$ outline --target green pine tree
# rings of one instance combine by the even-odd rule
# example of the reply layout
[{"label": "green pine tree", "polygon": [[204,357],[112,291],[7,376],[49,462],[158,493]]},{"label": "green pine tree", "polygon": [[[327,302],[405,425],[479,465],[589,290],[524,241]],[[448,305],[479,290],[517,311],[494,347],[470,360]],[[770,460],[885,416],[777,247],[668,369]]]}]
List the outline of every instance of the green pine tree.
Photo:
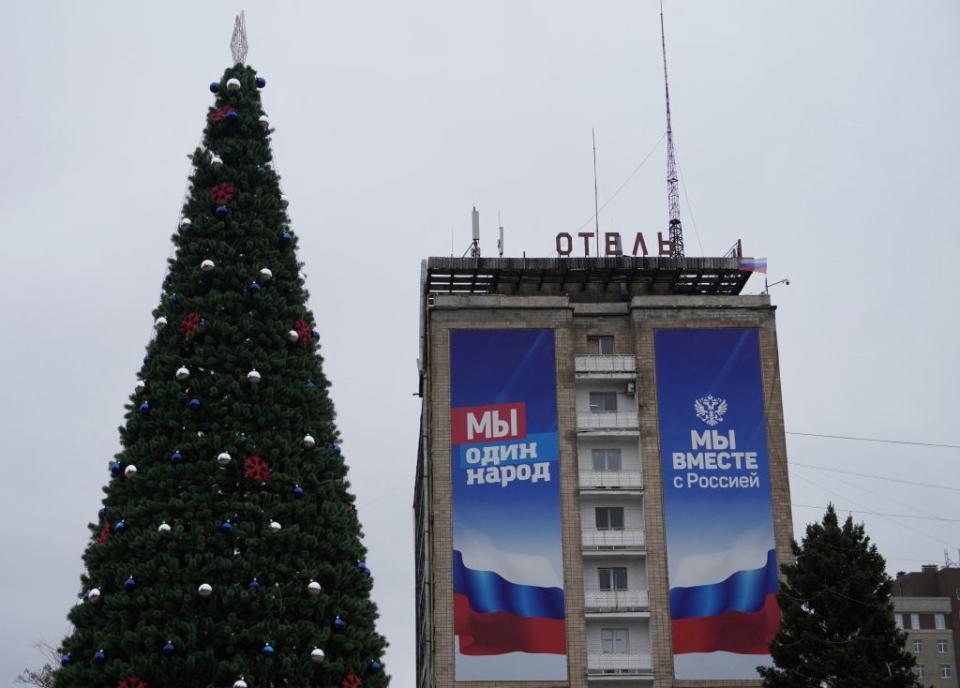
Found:
[{"label": "green pine tree", "polygon": [[210,87],[216,101],[209,109],[202,145],[192,156],[194,168],[159,306],[155,310],[156,327],[121,432],[122,449],[110,466],[112,477],[84,559],[81,602],[69,613],[74,629],[62,643],[63,667],[57,672],[56,688],[134,688],[145,683],[151,688],[385,687],[389,680],[380,662],[386,643],[375,631],[376,608],[369,598],[372,584],[343,458],[311,314],[277,173],[272,169],[268,126],[259,95],[266,82],[252,69],[237,63]]},{"label": "green pine tree", "polygon": [[851,516],[840,527],[834,508],[830,504],[821,523],[809,524],[801,544],[792,543],[796,563],[780,567],[784,576],[777,599],[783,614],[780,630],[770,645],[775,668],[759,668],[765,688],[913,688],[919,685],[915,673],[915,657],[905,649],[906,634],[896,628],[890,596],[891,582],[885,571],[885,561],[865,534],[863,524],[855,525]]}]

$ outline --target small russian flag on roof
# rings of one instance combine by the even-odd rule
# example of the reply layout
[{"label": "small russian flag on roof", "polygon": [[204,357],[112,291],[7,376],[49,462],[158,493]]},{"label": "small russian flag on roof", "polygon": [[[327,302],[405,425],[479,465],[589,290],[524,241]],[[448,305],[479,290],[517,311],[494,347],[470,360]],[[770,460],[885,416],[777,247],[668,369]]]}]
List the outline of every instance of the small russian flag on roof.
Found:
[{"label": "small russian flag on roof", "polygon": [[738,269],[742,271],[765,273],[767,273],[767,258],[747,258],[743,257],[739,259]]}]

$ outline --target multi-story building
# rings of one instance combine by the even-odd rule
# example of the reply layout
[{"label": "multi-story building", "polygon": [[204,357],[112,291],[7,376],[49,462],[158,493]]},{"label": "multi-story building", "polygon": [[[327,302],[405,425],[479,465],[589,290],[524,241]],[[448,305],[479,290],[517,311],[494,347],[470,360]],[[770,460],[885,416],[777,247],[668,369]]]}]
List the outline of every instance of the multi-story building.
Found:
[{"label": "multi-story building", "polygon": [[766,647],[776,628],[777,564],[790,558],[791,522],[774,314],[768,295],[740,295],[750,273],[741,271],[737,258],[477,259],[429,258],[423,265],[420,360],[422,411],[415,497],[418,688],[495,687],[530,681],[539,687],[759,686],[756,666],[769,662]]},{"label": "multi-story building", "polygon": [[958,673],[960,666],[960,568],[924,565],[919,572],[899,572],[893,585],[893,600],[897,626],[906,631],[908,636],[907,647],[917,656],[917,673],[923,685],[939,688],[960,688]]}]

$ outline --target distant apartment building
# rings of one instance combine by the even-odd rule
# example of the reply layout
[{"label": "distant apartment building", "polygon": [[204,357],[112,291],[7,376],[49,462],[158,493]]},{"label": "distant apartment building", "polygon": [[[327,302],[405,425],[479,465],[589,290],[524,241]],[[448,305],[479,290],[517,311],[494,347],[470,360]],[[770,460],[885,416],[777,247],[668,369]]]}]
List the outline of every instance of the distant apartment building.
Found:
[{"label": "distant apartment building", "polygon": [[960,568],[941,568],[935,565],[926,565],[918,572],[898,572],[893,589],[895,618],[898,626],[908,633],[907,647],[917,656],[917,672],[922,685],[940,688],[960,688],[958,669],[960,665]]}]

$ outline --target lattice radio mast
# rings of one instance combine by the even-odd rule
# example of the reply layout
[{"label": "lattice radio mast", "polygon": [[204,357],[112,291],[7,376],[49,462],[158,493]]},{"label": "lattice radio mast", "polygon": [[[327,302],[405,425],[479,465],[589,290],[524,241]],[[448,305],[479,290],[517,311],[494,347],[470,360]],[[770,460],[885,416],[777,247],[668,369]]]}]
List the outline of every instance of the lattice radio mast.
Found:
[{"label": "lattice radio mast", "polygon": [[663,4],[661,0],[660,5],[660,13],[662,48],[665,85],[667,153],[667,174],[669,217],[669,237],[672,247],[671,256],[675,258],[684,258],[684,249],[683,234],[680,216],[678,177],[672,131],[671,116],[665,42]]}]

